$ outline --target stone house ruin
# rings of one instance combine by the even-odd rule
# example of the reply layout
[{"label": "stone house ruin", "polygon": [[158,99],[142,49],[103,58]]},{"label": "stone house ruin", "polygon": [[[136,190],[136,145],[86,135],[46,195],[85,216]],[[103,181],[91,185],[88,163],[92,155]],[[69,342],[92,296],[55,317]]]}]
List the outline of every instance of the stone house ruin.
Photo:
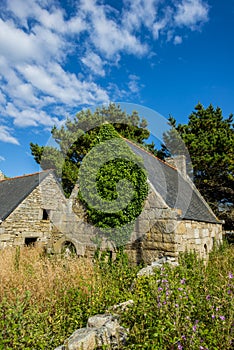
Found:
[{"label": "stone house ruin", "polygon": [[[154,156],[131,142],[126,141],[133,151],[142,158],[147,171],[150,190],[141,215],[136,219],[131,237],[125,248],[131,260],[136,263],[143,261],[148,264],[163,256],[177,257],[180,251],[193,250],[199,253],[204,258],[208,255],[214,244],[222,241],[222,224],[217,218],[187,175],[185,160],[182,156],[176,162],[178,168],[160,160]],[[93,257],[97,247],[96,243],[99,233],[96,228],[88,224],[85,210],[77,198],[78,187],[76,185],[70,198],[66,199],[53,171],[48,170],[43,172],[0,181],[0,248],[11,246],[17,246],[28,245],[37,243],[46,247],[48,251],[58,252],[67,247],[72,247],[79,256]],[[101,249],[109,250],[114,256],[116,248],[102,236]]]}]

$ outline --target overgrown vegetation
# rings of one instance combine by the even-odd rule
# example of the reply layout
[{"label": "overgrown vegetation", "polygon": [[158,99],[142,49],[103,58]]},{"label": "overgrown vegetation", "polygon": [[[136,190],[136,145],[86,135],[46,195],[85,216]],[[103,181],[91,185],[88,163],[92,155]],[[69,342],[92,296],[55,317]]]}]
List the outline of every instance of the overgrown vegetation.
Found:
[{"label": "overgrown vegetation", "polygon": [[193,349],[225,350],[232,349],[234,334],[234,270],[234,248],[225,246],[211,254],[209,262],[206,266],[192,254],[182,256],[178,267],[172,268],[165,266],[149,278],[143,277],[136,281],[137,268],[130,265],[124,255],[120,255],[115,263],[102,259],[93,264],[85,260],[76,258],[64,259],[58,256],[50,257],[45,256],[42,251],[36,248],[7,249],[0,252],[0,330],[0,349],[52,349],[61,344],[75,329],[85,326],[88,317],[97,313],[103,313],[111,305],[131,299],[135,302],[134,306],[122,315],[122,324],[130,330],[128,342],[125,349]]},{"label": "overgrown vegetation", "polygon": [[93,141],[91,150],[83,160],[79,173],[79,197],[86,207],[89,221],[96,226],[118,247],[124,246],[128,241],[134,226],[134,221],[140,214],[143,208],[144,202],[148,194],[147,176],[142,159],[136,156],[130,148],[117,132],[111,124],[107,123],[101,126],[99,132]]},{"label": "overgrown vegetation", "polygon": [[[53,127],[51,131],[52,139],[55,141],[52,146],[39,146],[38,144],[30,143],[31,152],[36,162],[40,165],[42,169],[55,169],[56,173],[62,184],[63,189],[66,195],[69,196],[78,178],[79,169],[82,161],[89,152],[93,145],[94,140],[96,139],[101,126],[106,122],[112,125],[118,134],[129,139],[141,144],[151,135],[147,129],[147,123],[145,119],[139,117],[138,113],[134,111],[129,115],[119,107],[121,106],[111,103],[106,107],[96,108],[93,113],[89,109],[80,111],[72,120],[68,119],[62,127]],[[53,147],[55,143],[58,147]]]}]

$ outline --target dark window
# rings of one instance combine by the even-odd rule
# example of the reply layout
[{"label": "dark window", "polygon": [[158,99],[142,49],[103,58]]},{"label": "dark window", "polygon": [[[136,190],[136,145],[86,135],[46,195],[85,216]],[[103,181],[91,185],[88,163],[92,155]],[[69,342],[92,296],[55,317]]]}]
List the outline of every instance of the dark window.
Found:
[{"label": "dark window", "polygon": [[49,220],[49,218],[50,210],[46,209],[43,209],[42,221],[43,220]]},{"label": "dark window", "polygon": [[25,240],[25,245],[27,246],[31,246],[35,245],[35,244],[37,241],[38,237],[26,237]]}]

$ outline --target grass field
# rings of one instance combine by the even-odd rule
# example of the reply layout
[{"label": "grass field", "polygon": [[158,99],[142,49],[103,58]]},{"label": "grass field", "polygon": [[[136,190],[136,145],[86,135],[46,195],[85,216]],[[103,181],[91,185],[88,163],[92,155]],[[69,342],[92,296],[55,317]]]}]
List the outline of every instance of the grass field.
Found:
[{"label": "grass field", "polygon": [[[52,349],[61,344],[75,329],[85,326],[88,317],[97,313],[103,313],[110,306],[130,299],[134,299],[134,306],[122,314],[122,324],[129,329],[129,338],[125,349],[195,349],[224,350],[232,349],[234,334],[234,246],[223,246],[212,253],[209,262],[206,266],[194,254],[181,255],[179,267],[173,268],[165,265],[149,278],[142,277],[136,280],[136,274],[139,268],[131,266],[124,255],[120,255],[119,259],[114,263],[99,261],[95,263],[79,258],[72,258],[66,259],[59,256],[48,257],[38,248],[7,249],[0,252],[0,349]],[[130,289],[134,281],[135,287]]]}]

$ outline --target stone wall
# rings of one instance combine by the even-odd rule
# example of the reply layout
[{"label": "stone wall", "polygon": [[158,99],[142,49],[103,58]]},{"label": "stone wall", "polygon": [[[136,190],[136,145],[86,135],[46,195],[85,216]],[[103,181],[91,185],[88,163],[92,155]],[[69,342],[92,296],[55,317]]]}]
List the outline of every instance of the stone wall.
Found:
[{"label": "stone wall", "polygon": [[177,258],[180,252],[190,251],[194,251],[199,254],[202,258],[206,258],[213,247],[215,242],[218,244],[222,242],[222,224],[215,224],[181,219],[181,211],[169,208],[160,196],[157,194],[151,186],[150,192],[145,204],[143,211],[136,221],[135,228],[130,242],[126,247],[126,251],[130,258],[135,263],[143,262],[149,264],[162,257],[173,257]]},{"label": "stone wall", "polygon": [[52,174],[50,174],[42,181],[40,185],[31,192],[28,197],[23,200],[19,205],[0,225],[0,248],[3,248],[7,246],[25,245],[25,240],[35,238],[39,242],[45,246],[51,238],[51,234],[53,230],[53,226],[51,222],[50,217],[54,215],[61,215],[66,205],[66,201],[61,190]]},{"label": "stone wall", "polygon": [[203,258],[207,258],[207,256],[214,246],[214,244],[218,244],[222,242],[222,238],[223,234],[222,229],[222,224],[216,224],[193,221],[184,220],[182,221],[178,221],[175,232],[175,239],[177,243],[177,248],[178,252],[183,252],[187,250],[195,251]]},{"label": "stone wall", "polygon": [[[102,236],[96,228],[88,224],[85,209],[77,199],[78,188],[75,188],[70,198],[65,198],[62,190],[51,173],[41,183],[9,216],[0,226],[0,247],[24,245],[26,240],[31,238],[46,246],[49,251],[59,253],[66,242],[70,242],[74,245],[78,255],[93,258],[97,247],[96,242],[101,239],[101,249],[112,251],[112,256],[115,256],[115,247]],[[177,257],[179,253],[188,250],[196,250],[202,257],[206,257],[211,250],[214,244],[222,241],[222,225],[180,219],[182,213],[178,210],[169,208],[163,199],[155,191],[150,184],[150,190],[142,212],[135,222],[134,230],[125,249],[132,263],[150,263],[162,257]],[[43,217],[43,210],[47,210],[48,218]]]}]

